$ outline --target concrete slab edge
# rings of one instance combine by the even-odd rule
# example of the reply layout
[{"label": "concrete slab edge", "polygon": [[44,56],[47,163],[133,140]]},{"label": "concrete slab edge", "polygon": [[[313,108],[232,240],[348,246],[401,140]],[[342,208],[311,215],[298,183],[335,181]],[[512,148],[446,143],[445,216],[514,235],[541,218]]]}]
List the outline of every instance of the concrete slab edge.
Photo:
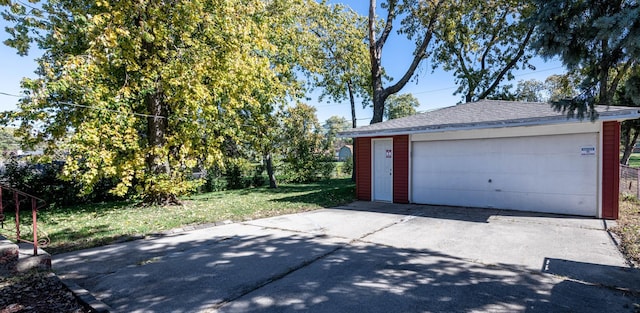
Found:
[{"label": "concrete slab edge", "polygon": [[[99,300],[87,290],[81,287],[69,279],[64,279],[59,277],[52,272],[49,275],[60,281],[64,285],[65,285],[79,302],[87,309],[91,312],[100,313],[113,313],[118,312],[103,302]],[[162,232],[149,234],[145,236],[132,236],[125,240],[117,241],[113,243],[123,242],[142,239],[165,236],[185,232],[235,223],[235,222],[228,220],[218,222],[202,224],[185,226],[178,228],[172,229]]]},{"label": "concrete slab edge", "polygon": [[87,290],[81,287],[72,281],[67,279],[63,279],[59,277],[53,273],[50,274],[57,279],[69,289],[77,300],[86,308],[90,310],[90,312],[101,313],[114,313],[115,311],[109,306],[103,302],[99,300],[92,294]]},{"label": "concrete slab edge", "polygon": [[603,225],[607,234],[608,234],[609,238],[616,247],[619,254],[625,261],[630,268],[640,268],[640,264],[638,264],[630,257],[625,253],[624,254],[623,249],[620,243],[622,242],[620,237],[612,230],[612,228],[607,221],[603,219]]},{"label": "concrete slab edge", "polygon": [[203,229],[215,227],[225,225],[238,223],[230,220],[225,220],[223,221],[215,222],[202,224],[188,225],[160,232],[147,234],[146,236],[140,236],[140,238],[135,238],[138,239],[151,238],[165,236],[190,231]]},{"label": "concrete slab edge", "polygon": [[586,281],[569,277],[552,274],[544,273],[542,274],[546,275],[550,275],[557,278],[565,280],[574,282],[585,285],[608,289],[616,292],[620,292],[626,294],[630,294],[636,297],[640,297],[640,291],[634,289],[612,285],[600,283],[593,283]]}]

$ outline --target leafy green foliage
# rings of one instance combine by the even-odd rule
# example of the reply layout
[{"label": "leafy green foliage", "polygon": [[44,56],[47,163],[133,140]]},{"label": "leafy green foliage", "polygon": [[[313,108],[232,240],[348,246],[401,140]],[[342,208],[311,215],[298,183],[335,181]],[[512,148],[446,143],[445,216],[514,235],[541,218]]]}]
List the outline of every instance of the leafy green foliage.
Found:
[{"label": "leafy green foliage", "polygon": [[351,125],[344,117],[332,116],[328,118],[322,126],[325,136],[325,145],[326,149],[336,150],[346,144],[350,144],[351,139],[338,138],[337,134],[342,131],[349,129]]},{"label": "leafy green foliage", "polygon": [[353,158],[354,157],[350,156],[342,162],[342,166],[341,169],[342,173],[350,176],[351,174],[352,176],[353,166]]},{"label": "leafy green foliage", "polygon": [[328,138],[335,138],[339,132],[346,130],[350,128],[349,122],[343,117],[337,116],[334,115],[328,118],[322,126],[327,135]]},{"label": "leafy green foliage", "polygon": [[577,72],[570,73],[561,75],[551,75],[545,79],[545,84],[546,88],[549,93],[549,101],[558,101],[562,99],[570,99],[575,97],[579,92],[578,90],[581,78]]},{"label": "leafy green foliage", "polygon": [[14,130],[11,128],[5,127],[0,129],[0,150],[4,154],[11,151],[15,152],[20,148],[20,144],[19,139],[14,136]]},{"label": "leafy green foliage", "polygon": [[[526,66],[532,55],[527,49],[534,29],[526,20],[534,10],[527,0],[473,1],[448,1],[388,0],[381,5],[387,12],[382,28],[378,31],[375,13],[376,1],[370,0],[369,32],[371,64],[372,68],[373,116],[371,123],[382,122],[386,98],[400,91],[412,77],[424,60],[431,59],[433,68],[440,66],[448,71],[453,71],[459,88],[455,93],[462,93],[467,102],[494,96],[502,92],[500,83],[513,78],[512,71]],[[404,35],[416,44],[409,67],[395,83],[385,87],[384,81],[385,76],[381,61],[383,48],[395,25],[399,25],[398,33]]]},{"label": "leafy green foliage", "polygon": [[23,81],[26,96],[19,105],[19,110],[8,114],[7,121],[21,125],[16,132],[27,146],[44,143],[48,154],[61,149],[68,152],[64,172],[64,178],[80,182],[84,195],[93,192],[95,184],[104,179],[114,179],[118,183],[110,192],[122,196],[134,190],[149,202],[161,203],[176,201],[176,196],[194,190],[203,181],[191,179],[191,170],[197,166],[204,168],[223,164],[225,138],[247,140],[259,132],[244,132],[243,125],[254,125],[263,133],[276,103],[283,103],[288,95],[297,96],[300,90],[293,69],[302,59],[298,48],[303,36],[296,16],[305,6],[303,1],[178,0],[169,2],[105,1],[50,1],[27,6],[19,2],[8,4],[3,16],[15,25],[7,29],[11,37],[6,43],[25,55],[33,42],[45,51],[39,60],[38,78]]},{"label": "leafy green foliage", "polygon": [[362,99],[363,106],[368,106],[371,97],[370,64],[367,54],[366,35],[366,19],[347,7],[339,4],[333,5],[328,5],[324,2],[311,6],[312,10],[309,15],[310,32],[317,36],[316,40],[310,43],[309,48],[314,56],[317,71],[313,76],[313,86],[321,88],[320,101],[327,99],[337,102],[347,99],[350,101],[352,117],[352,127],[356,128],[355,103],[356,98]]},{"label": "leafy green foliage", "polygon": [[537,24],[537,35],[534,44],[540,54],[546,57],[559,57],[570,71],[579,71],[583,76],[579,95],[570,100],[559,100],[553,104],[557,109],[566,112],[570,116],[597,118],[596,104],[612,105],[618,85],[640,55],[640,6],[634,1],[595,1],[591,0],[555,1],[534,0],[537,10],[534,22]]},{"label": "leafy green foliage", "polygon": [[327,149],[321,129],[315,113],[315,108],[299,102],[295,107],[291,107],[285,110],[283,120],[283,139],[285,143],[283,151],[285,166],[285,173],[288,181],[295,182],[309,182],[316,181],[322,178],[329,178],[334,169],[334,164],[330,153]]},{"label": "leafy green foliage", "polygon": [[[577,95],[567,91],[571,98],[551,96],[555,109],[564,112],[570,117],[597,119],[598,116],[595,105],[633,105],[634,91],[632,73],[637,71],[637,61],[640,56],[640,6],[634,1],[594,1],[588,0],[551,2],[535,0],[538,9],[535,21],[538,25],[538,35],[534,43],[540,54],[546,57],[559,57],[572,73],[578,73],[581,77]],[[625,121],[622,126],[622,144],[624,151],[621,162],[626,165],[638,137],[638,121]],[[560,86],[571,85],[561,81]]]},{"label": "leafy green foliage", "polygon": [[489,99],[502,100],[539,102],[558,101],[564,99],[572,99],[578,92],[579,82],[581,78],[577,72],[558,75],[552,75],[541,81],[534,79],[518,81],[514,92],[512,85],[503,85],[499,92],[495,93],[488,97]]},{"label": "leafy green foliage", "polygon": [[401,95],[392,95],[387,98],[385,106],[385,118],[388,120],[414,115],[417,113],[416,109],[420,106],[419,101],[411,94],[403,94]]},{"label": "leafy green foliage", "polygon": [[[614,103],[627,106],[640,106],[640,98],[637,97],[640,95],[640,67],[636,66],[632,70],[630,74],[624,78],[625,80],[624,84],[620,84],[614,98]],[[623,121],[621,127],[621,144],[623,152],[620,162],[621,164],[628,165],[631,155],[640,135],[640,119],[632,120]]]},{"label": "leafy green foliage", "polygon": [[[48,233],[52,242],[46,250],[54,254],[104,245],[118,241],[138,239],[146,235],[155,234],[177,228],[188,229],[188,226],[226,221],[243,221],[336,206],[353,201],[355,185],[348,179],[334,179],[310,184],[285,184],[276,189],[262,187],[249,190],[232,190],[201,194],[182,199],[183,206],[140,206],[132,202],[111,202],[96,204],[87,204],[64,207],[51,207],[39,212],[39,228]],[[5,223],[5,228],[10,228],[12,222],[9,218]],[[23,218],[27,219],[30,211],[25,209]],[[23,229],[25,238],[29,236],[28,229]]]},{"label": "leafy green foliage", "polygon": [[[386,18],[381,22],[376,14],[376,0],[369,0],[369,6],[368,31],[369,53],[371,68],[371,76],[373,111],[371,124],[382,122],[384,114],[385,102],[389,96],[400,91],[413,76],[419,66],[432,52],[428,49],[437,30],[442,21],[446,21],[450,3],[447,1],[389,0],[381,4],[382,8],[387,11]],[[382,55],[383,49],[393,29],[396,24],[401,24],[398,33],[404,35],[410,40],[415,42],[416,47],[412,55],[410,64],[400,79],[386,87],[384,82],[391,79],[385,73],[382,63]],[[401,17],[400,21],[396,20]]]},{"label": "leafy green foliage", "polygon": [[524,80],[518,81],[514,97],[514,100],[518,101],[537,102],[545,102],[545,97],[544,93],[546,88],[544,82],[534,79],[529,80]]},{"label": "leafy green foliage", "polygon": [[114,181],[105,179],[96,183],[94,187],[94,192],[89,195],[81,195],[82,187],[80,183],[72,181],[59,179],[63,166],[62,162],[38,163],[33,162],[26,158],[12,157],[5,165],[5,169],[0,178],[6,184],[19,190],[43,199],[49,204],[56,205],[70,205],[80,203],[109,201],[122,199],[107,192],[116,185]]},{"label": "leafy green foliage", "polygon": [[453,71],[458,88],[454,94],[462,94],[464,102],[469,102],[487,98],[500,91],[499,85],[505,80],[513,79],[512,71],[527,66],[532,54],[527,51],[530,39],[534,31],[534,26],[527,22],[534,9],[529,0],[503,0],[497,1],[475,0],[467,1],[451,1],[447,15],[437,32],[438,44],[434,54],[435,66],[442,66],[445,71]]}]

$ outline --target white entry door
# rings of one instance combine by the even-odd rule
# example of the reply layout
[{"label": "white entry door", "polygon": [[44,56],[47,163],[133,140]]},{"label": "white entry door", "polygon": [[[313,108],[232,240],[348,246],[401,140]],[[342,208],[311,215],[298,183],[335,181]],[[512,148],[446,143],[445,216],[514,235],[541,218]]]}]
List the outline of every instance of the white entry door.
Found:
[{"label": "white entry door", "polygon": [[391,139],[385,139],[383,140],[373,140],[373,177],[372,181],[373,185],[373,201],[392,201],[393,179],[393,145]]}]

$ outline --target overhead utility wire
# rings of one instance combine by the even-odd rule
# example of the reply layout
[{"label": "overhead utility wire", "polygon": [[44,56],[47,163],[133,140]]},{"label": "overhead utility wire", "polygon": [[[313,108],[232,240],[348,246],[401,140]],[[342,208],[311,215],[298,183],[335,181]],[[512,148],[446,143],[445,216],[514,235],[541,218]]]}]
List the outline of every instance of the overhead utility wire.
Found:
[{"label": "overhead utility wire", "polygon": [[3,92],[0,92],[0,95],[4,95],[8,96],[21,98],[21,96],[7,93]]},{"label": "overhead utility wire", "polygon": [[[116,110],[104,108],[101,108],[93,106],[83,105],[67,102],[58,102],[58,103],[67,105],[71,106],[107,111],[112,112],[120,114],[130,114],[136,116],[145,117],[162,118],[166,118],[168,117],[157,115],[153,115],[131,112],[124,112]],[[527,75],[531,75],[536,73],[549,71],[561,68],[563,66],[555,67],[522,74],[513,76],[518,77]],[[458,87],[454,86],[453,87],[449,87],[437,89],[418,92],[412,94],[420,94],[437,92],[456,88]],[[22,96],[7,93],[3,92],[0,92],[0,95],[2,95],[21,98]],[[341,104],[331,104],[327,105],[321,105],[315,107],[325,107],[343,105]],[[360,120],[369,119],[367,118],[357,119]]]},{"label": "overhead utility wire", "polygon": [[[518,77],[532,75],[537,73],[551,71],[556,69],[563,68],[563,66],[559,66],[551,68],[550,68],[534,71],[521,74],[517,75],[514,75],[514,77]],[[419,94],[430,93],[448,90],[458,88],[457,86],[450,86],[452,87],[448,87],[437,89],[424,91],[412,93],[415,94]]]},{"label": "overhead utility wire", "polygon": [[164,119],[168,117],[157,115],[152,115],[140,113],[132,112],[124,112],[112,109],[103,108],[92,106],[78,104],[67,102],[62,102],[58,101],[57,103],[72,106],[84,108],[99,110],[111,112],[126,115],[131,115],[149,118],[149,117],[154,118],[159,118]]},{"label": "overhead utility wire", "polygon": [[[413,92],[411,93],[415,95],[419,94],[432,93],[449,90],[458,88],[458,86],[449,86],[451,87],[446,87],[437,89],[421,91],[417,92]],[[563,66],[556,66],[558,67],[549,68],[525,73],[517,75],[514,75],[514,77],[518,77],[532,75],[537,73],[550,71],[555,70],[561,68],[563,68]],[[318,105],[314,107],[328,107],[342,105],[342,103],[337,103],[339,104],[332,104]]]},{"label": "overhead utility wire", "polygon": [[[149,118],[159,118],[163,119],[168,117],[158,115],[154,115],[132,112],[124,112],[112,109],[96,107],[96,106],[83,105],[64,101],[56,101],[57,103],[65,105],[83,108],[98,110],[116,113],[126,115],[131,115]],[[0,92],[0,95],[4,95],[13,97],[17,97],[21,98],[21,96],[7,93],[3,92]]]}]

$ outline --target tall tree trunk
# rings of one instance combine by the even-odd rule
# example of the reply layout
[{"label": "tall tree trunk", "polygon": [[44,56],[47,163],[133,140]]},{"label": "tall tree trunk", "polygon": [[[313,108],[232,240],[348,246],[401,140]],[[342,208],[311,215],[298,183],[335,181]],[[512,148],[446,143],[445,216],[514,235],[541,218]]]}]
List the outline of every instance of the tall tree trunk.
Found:
[{"label": "tall tree trunk", "polygon": [[608,85],[609,81],[610,58],[607,52],[609,48],[607,39],[603,39],[601,42],[602,47],[603,55],[600,66],[599,89],[599,99],[598,104],[603,105],[611,105],[612,94],[609,89]]},{"label": "tall tree trunk", "polygon": [[347,83],[348,91],[350,102],[351,108],[352,128],[356,128],[357,127],[357,123],[355,105],[355,99],[353,89],[353,85],[351,80],[350,79]]},{"label": "tall tree trunk", "polygon": [[385,102],[388,97],[388,95],[382,87],[381,81],[380,79],[380,83],[374,85],[373,104],[373,116],[370,124],[378,123],[383,121],[384,111]]},{"label": "tall tree trunk", "polygon": [[[347,85],[348,86],[348,90],[350,101],[351,106],[352,122],[352,128],[356,128],[357,127],[357,123],[355,107],[355,100],[353,92],[352,82],[350,80]],[[356,151],[355,146],[355,138],[353,138],[352,151],[352,158],[351,156],[352,168],[351,179],[354,183],[356,179],[356,175],[355,167],[356,169],[355,155]]]},{"label": "tall tree trunk", "polygon": [[376,0],[370,0],[368,27],[369,33],[369,49],[371,69],[373,100],[373,116],[370,124],[382,122],[384,110],[384,103],[387,97],[382,83],[382,70],[381,60],[382,48],[392,27],[392,20],[394,16],[395,5],[395,1],[391,2],[388,7],[389,13],[385,27],[379,39],[376,36],[376,20],[377,18],[375,14],[376,4]]},{"label": "tall tree trunk", "polygon": [[382,83],[383,71],[381,63],[382,53],[382,49],[392,30],[394,21],[397,13],[396,11],[397,1],[387,1],[387,9],[388,13],[384,27],[379,37],[376,36],[377,22],[377,18],[375,13],[376,5],[376,0],[370,0],[369,5],[368,32],[371,69],[373,100],[373,116],[370,124],[382,122],[385,102],[390,95],[395,94],[401,90],[412,77],[420,63],[426,56],[426,50],[430,43],[439,13],[442,5],[445,1],[438,1],[431,15],[427,17],[428,22],[424,36],[415,51],[410,65],[401,78],[394,84],[385,88]]},{"label": "tall tree trunk", "polygon": [[263,156],[269,180],[269,187],[272,188],[278,188],[277,181],[274,173],[273,164],[271,153],[268,153]]},{"label": "tall tree trunk", "polygon": [[[146,165],[148,173],[153,176],[158,176],[162,175],[168,178],[171,174],[171,169],[168,157],[161,152],[164,148],[167,142],[168,117],[168,107],[164,100],[163,92],[159,89],[154,92],[150,93],[145,96],[145,104],[150,115],[147,119],[147,136],[150,150],[146,159]],[[166,191],[161,191],[156,188],[150,188],[151,193],[147,195],[144,200],[145,203],[160,204],[177,204],[179,202],[176,196]]]},{"label": "tall tree trunk", "polygon": [[623,149],[623,154],[619,163],[623,165],[628,165],[628,162],[640,134],[639,130],[634,123],[636,121],[626,121],[622,123],[621,130],[622,143]]}]

